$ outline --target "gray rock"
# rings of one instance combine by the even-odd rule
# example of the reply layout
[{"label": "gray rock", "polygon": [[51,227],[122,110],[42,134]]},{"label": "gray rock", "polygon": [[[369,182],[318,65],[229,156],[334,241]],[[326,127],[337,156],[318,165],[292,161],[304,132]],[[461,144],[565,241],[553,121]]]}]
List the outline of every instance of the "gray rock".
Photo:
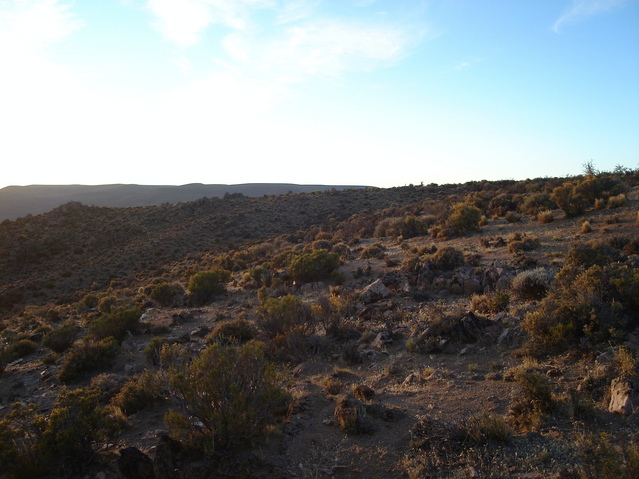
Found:
[{"label": "gray rock", "polygon": [[611,383],[611,399],[609,405],[609,412],[625,415],[629,415],[639,408],[639,389],[637,389],[637,385],[628,379],[624,378],[615,378]]}]

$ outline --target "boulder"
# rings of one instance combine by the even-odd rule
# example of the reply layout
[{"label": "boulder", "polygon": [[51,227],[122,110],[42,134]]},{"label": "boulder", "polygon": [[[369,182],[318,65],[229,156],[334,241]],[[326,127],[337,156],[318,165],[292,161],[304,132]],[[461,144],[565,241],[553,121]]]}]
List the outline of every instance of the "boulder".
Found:
[{"label": "boulder", "polygon": [[117,461],[118,467],[120,471],[125,479],[155,479],[153,463],[148,456],[135,447],[128,447],[126,448],[120,449],[120,456]]},{"label": "boulder", "polygon": [[615,378],[611,383],[611,397],[609,405],[609,411],[615,413],[625,415],[629,415],[639,408],[639,390],[636,384],[625,378]]},{"label": "boulder", "polygon": [[363,289],[361,296],[363,301],[366,303],[374,302],[388,297],[393,294],[384,284],[380,278]]}]

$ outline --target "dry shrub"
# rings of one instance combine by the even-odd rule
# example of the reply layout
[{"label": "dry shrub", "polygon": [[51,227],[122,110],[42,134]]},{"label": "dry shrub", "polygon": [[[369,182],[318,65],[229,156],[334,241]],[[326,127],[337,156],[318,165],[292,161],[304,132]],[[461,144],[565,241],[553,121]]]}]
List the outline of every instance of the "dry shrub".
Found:
[{"label": "dry shrub", "polygon": [[386,256],[386,248],[380,243],[374,243],[363,249],[360,254],[360,259],[372,259],[370,258],[382,259]]},{"label": "dry shrub", "polygon": [[219,323],[207,337],[208,342],[219,341],[229,343],[240,343],[249,341],[255,338],[257,332],[251,323],[250,323],[244,318],[237,318],[237,319],[220,323]]},{"label": "dry shrub", "polygon": [[592,232],[592,227],[589,221],[583,221],[581,224],[580,228],[580,232],[583,234],[586,234]]},{"label": "dry shrub", "polygon": [[550,210],[541,210],[537,215],[537,221],[538,221],[543,224],[546,224],[550,223],[554,221],[554,215],[552,211]]},{"label": "dry shrub", "polygon": [[553,409],[555,405],[552,396],[552,391],[548,377],[539,372],[521,368],[516,370],[514,379],[521,386],[521,393],[515,396],[511,403],[509,414],[515,424],[524,429],[538,429],[542,424],[545,415]]},{"label": "dry shrub", "polygon": [[100,341],[88,340],[77,341],[66,353],[60,370],[58,374],[58,379],[64,383],[75,379],[81,375],[99,369],[108,367],[116,357],[120,349],[118,341],[111,337]]},{"label": "dry shrub", "polygon": [[611,196],[608,200],[608,209],[614,209],[619,208],[625,206],[626,202],[627,202],[627,198],[625,194],[622,193],[615,196]]},{"label": "dry shrub", "polygon": [[506,310],[510,302],[510,298],[508,294],[504,292],[491,292],[491,293],[480,295],[474,294],[471,298],[471,310],[481,313],[497,313]]},{"label": "dry shrub", "polygon": [[163,384],[161,379],[156,372],[149,370],[145,370],[141,375],[130,380],[124,384],[119,392],[111,399],[110,403],[119,408],[127,415],[133,414],[140,411],[156,402],[159,398],[163,389]]}]

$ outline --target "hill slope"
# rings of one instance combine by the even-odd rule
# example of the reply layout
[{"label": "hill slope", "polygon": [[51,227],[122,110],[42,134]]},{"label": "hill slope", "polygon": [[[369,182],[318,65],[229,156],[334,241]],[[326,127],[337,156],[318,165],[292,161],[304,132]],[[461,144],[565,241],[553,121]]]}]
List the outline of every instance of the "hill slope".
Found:
[{"label": "hill slope", "polygon": [[0,221],[7,219],[12,220],[30,214],[41,214],[66,203],[73,201],[95,206],[122,207],[156,205],[164,203],[172,204],[191,201],[205,197],[222,197],[226,194],[239,193],[250,197],[291,193],[363,188],[362,186],[301,185],[281,183],[256,183],[229,185],[221,184],[201,184],[197,183],[178,186],[162,185],[113,184],[107,185],[46,185],[10,186],[0,189]]}]

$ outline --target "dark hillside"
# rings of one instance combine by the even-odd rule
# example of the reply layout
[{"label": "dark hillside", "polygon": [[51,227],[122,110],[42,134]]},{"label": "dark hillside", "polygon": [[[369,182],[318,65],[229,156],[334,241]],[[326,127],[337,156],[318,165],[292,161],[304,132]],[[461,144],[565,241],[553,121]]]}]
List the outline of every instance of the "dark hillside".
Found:
[{"label": "dark hillside", "polygon": [[59,206],[72,201],[92,206],[124,207],[169,204],[192,201],[204,197],[216,197],[221,198],[228,194],[240,193],[246,196],[258,196],[305,192],[324,191],[334,189],[359,189],[363,186],[302,185],[279,183],[257,183],[230,185],[194,183],[180,186],[120,184],[104,185],[48,185],[10,186],[0,189],[0,221],[7,219],[14,219],[31,214],[39,214],[47,212]]}]

